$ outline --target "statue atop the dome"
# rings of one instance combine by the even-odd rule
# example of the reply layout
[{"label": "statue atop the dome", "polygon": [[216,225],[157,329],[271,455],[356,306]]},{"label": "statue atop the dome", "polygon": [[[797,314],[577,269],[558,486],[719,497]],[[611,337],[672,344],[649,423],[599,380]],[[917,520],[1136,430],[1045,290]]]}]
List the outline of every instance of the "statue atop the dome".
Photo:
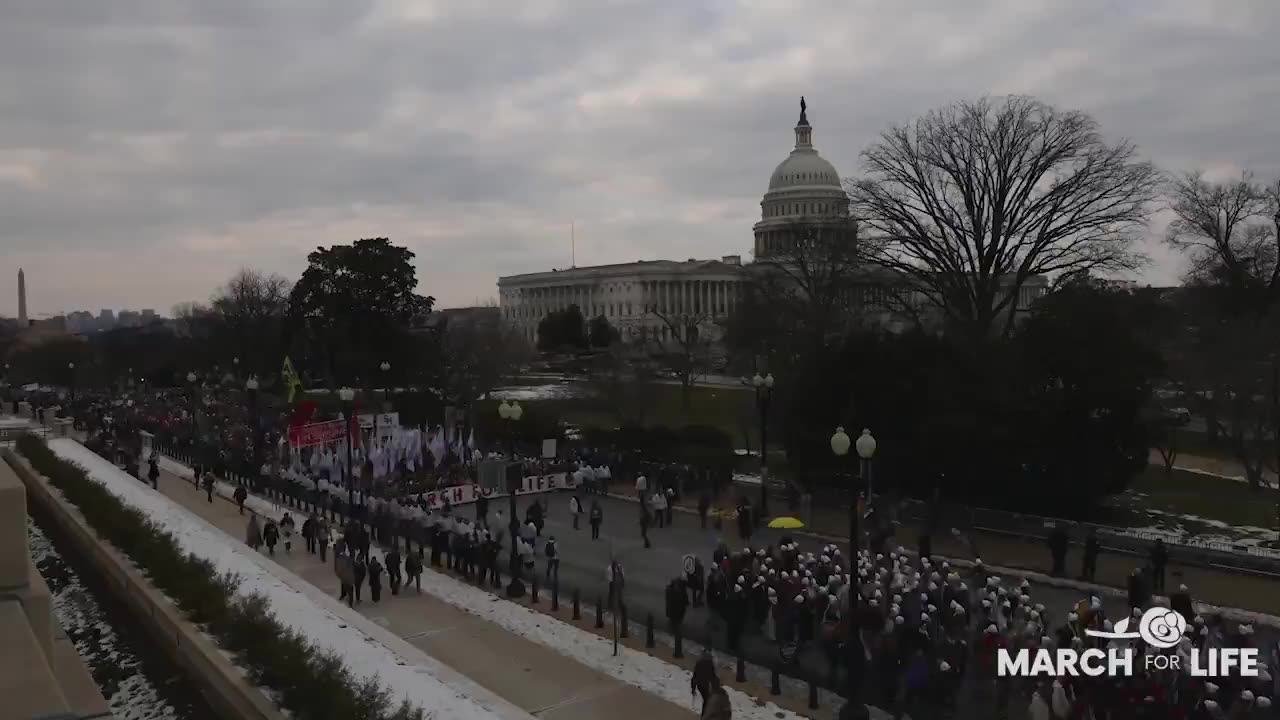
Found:
[{"label": "statue atop the dome", "polygon": [[803,95],[800,100],[800,108],[801,110],[799,124],[804,125],[808,124],[806,116],[807,104]]}]

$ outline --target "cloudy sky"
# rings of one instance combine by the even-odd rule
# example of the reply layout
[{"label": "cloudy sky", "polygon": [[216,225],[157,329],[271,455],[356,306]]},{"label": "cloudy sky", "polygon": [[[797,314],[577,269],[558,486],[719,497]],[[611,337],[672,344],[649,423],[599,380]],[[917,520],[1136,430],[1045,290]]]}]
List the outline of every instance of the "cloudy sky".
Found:
[{"label": "cloudy sky", "polygon": [[[791,149],[799,95],[807,95],[817,148],[845,175],[857,173],[859,151],[886,127],[957,99],[1022,92],[1096,116],[1110,137],[1129,136],[1163,168],[1280,176],[1280,3],[1275,0],[917,0],[902,3],[839,0],[0,0],[0,314],[16,315],[16,270],[24,266],[34,316],[81,308],[153,307],[165,314],[176,302],[204,299],[241,265],[298,276],[313,247],[384,235],[416,251],[421,289],[451,307],[494,297],[496,276],[569,265],[571,221],[576,224],[578,264],[746,254],[770,171]],[[1179,275],[1178,260],[1154,241],[1148,282],[1169,283]]]}]

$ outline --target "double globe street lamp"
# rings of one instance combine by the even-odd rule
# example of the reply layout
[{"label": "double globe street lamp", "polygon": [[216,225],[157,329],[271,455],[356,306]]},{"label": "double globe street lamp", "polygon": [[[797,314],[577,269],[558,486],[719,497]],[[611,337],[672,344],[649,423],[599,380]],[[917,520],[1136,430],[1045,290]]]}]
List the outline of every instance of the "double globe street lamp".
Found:
[{"label": "double globe street lamp", "polygon": [[[846,624],[848,636],[846,643],[848,678],[847,701],[839,716],[842,720],[846,718],[859,720],[869,717],[867,708],[860,700],[865,664],[865,657],[858,620],[858,605],[860,601],[860,527],[861,511],[859,499],[859,487],[855,484],[849,506],[850,515],[848,572],[849,581],[846,585],[848,620]],[[869,480],[870,462],[875,453],[876,443],[868,428],[863,430],[856,443],[851,442],[843,427],[837,427],[830,440],[830,446],[834,455],[841,459],[846,456],[853,445],[863,466],[862,476]]]},{"label": "double globe street lamp", "polygon": [[755,389],[760,426],[761,485],[760,496],[760,506],[756,518],[762,522],[768,515],[768,486],[769,482],[768,467],[768,447],[767,442],[768,410],[775,381],[771,373],[762,376],[757,372],[751,382]]},{"label": "double globe street lamp", "polygon": [[[517,519],[516,495],[520,482],[520,475],[506,474],[509,503],[509,529],[511,546],[510,550],[509,571],[511,578],[507,591],[509,596],[518,597],[523,595],[523,583],[520,577],[521,566],[517,550],[517,539],[519,535],[519,527]],[[523,409],[515,400],[509,403],[504,400],[497,406],[500,419],[510,422],[509,443],[511,461],[515,461],[515,425],[523,415]]]},{"label": "double globe street lamp", "polygon": [[352,439],[351,424],[355,422],[353,415],[355,391],[349,387],[339,388],[338,394],[344,408],[342,417],[344,425],[344,432],[346,447],[346,473],[348,492],[348,517],[354,517],[355,504],[354,499],[354,479],[352,465]]},{"label": "double globe street lamp", "polygon": [[247,394],[252,434],[253,447],[251,472],[248,477],[257,477],[261,479],[262,451],[262,425],[258,405],[258,392],[259,384],[255,376],[251,376],[245,381],[245,389]]}]

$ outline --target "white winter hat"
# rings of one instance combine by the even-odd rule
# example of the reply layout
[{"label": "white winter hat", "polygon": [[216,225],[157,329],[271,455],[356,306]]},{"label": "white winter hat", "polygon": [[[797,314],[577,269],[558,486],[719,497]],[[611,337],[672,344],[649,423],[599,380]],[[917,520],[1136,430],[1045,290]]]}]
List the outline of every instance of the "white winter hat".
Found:
[{"label": "white winter hat", "polygon": [[1255,698],[1254,694],[1249,690],[1245,689],[1240,694],[1240,699],[1247,703],[1252,703]]},{"label": "white winter hat", "polygon": [[1267,697],[1263,696],[1259,696],[1256,700],[1256,705],[1261,709],[1266,709],[1271,707],[1272,701]]},{"label": "white winter hat", "polygon": [[794,597],[794,602],[798,604],[803,603],[804,599],[803,595],[798,595]]},{"label": "white winter hat", "polygon": [[901,615],[897,615],[894,619],[895,624],[900,625],[904,624],[904,619]]},{"label": "white winter hat", "polygon": [[1219,688],[1217,684],[1210,682],[1205,682],[1205,692],[1210,695],[1216,694]]},{"label": "white winter hat", "polygon": [[1239,626],[1239,630],[1240,634],[1245,635],[1252,635],[1254,631],[1250,624],[1243,624]]},{"label": "white winter hat", "polygon": [[940,663],[939,668],[941,672],[950,672],[951,667],[945,660]]},{"label": "white winter hat", "polygon": [[990,634],[995,634],[999,632],[995,624],[989,624],[985,629],[985,633]]},{"label": "white winter hat", "polygon": [[739,584],[735,584],[734,589],[735,592],[741,592],[743,587]]}]

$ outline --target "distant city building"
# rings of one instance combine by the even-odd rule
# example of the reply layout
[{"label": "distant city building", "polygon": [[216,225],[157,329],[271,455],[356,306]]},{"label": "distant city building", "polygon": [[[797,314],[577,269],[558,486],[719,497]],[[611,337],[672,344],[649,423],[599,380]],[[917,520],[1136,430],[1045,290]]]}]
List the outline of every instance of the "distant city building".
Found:
[{"label": "distant city building", "polygon": [[149,324],[159,319],[154,309],[146,308],[141,311],[141,318],[144,324]]},{"label": "distant city building", "polygon": [[99,325],[97,329],[108,329],[115,326],[114,312],[110,309],[105,308],[100,310],[98,317]]},{"label": "distant city building", "polygon": [[121,310],[118,314],[116,320],[116,327],[122,327],[129,328],[142,326],[141,316],[138,312],[130,310]]}]

